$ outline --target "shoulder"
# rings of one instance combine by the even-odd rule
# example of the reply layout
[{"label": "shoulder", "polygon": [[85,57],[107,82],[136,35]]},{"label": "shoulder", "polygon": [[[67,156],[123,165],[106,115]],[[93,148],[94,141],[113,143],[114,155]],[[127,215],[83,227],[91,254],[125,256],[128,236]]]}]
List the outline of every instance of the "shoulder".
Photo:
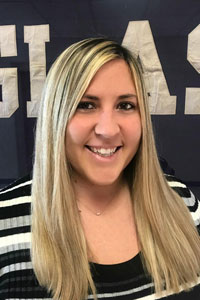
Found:
[{"label": "shoulder", "polygon": [[[17,180],[8,186],[0,190],[0,225],[2,223],[1,221],[10,219],[15,220],[19,217],[22,216],[30,215],[31,192],[31,183],[32,181],[30,175],[24,177]],[[8,223],[7,221],[6,224]]]},{"label": "shoulder", "polygon": [[49,297],[46,297],[46,291],[40,287],[36,279],[33,269],[30,252],[31,238],[31,182],[32,184],[31,176],[28,175],[14,182],[0,191],[0,287],[0,299],[10,299],[11,295],[13,299],[35,299],[34,294],[43,299],[43,297],[50,299]]},{"label": "shoulder", "polygon": [[178,179],[173,175],[171,175],[165,174],[165,177],[170,187],[175,191],[182,197],[190,197],[190,191],[188,187],[186,186],[184,182],[183,182],[179,179]]},{"label": "shoulder", "polygon": [[183,199],[191,214],[195,224],[200,234],[200,202],[197,198],[192,192],[186,185],[185,183],[178,179],[174,176],[165,174],[166,179],[170,187]]},{"label": "shoulder", "polygon": [[2,201],[15,199],[20,197],[29,196],[31,195],[31,186],[32,180],[30,175],[28,175],[26,176],[21,178],[15,181],[9,185],[4,188],[0,190],[0,207],[2,203]]},{"label": "shoulder", "polygon": [[[0,262],[1,262],[4,256],[7,260],[7,252],[17,251],[21,249],[26,249],[30,242],[30,233],[31,219],[30,215],[31,209],[31,179],[29,175],[18,180],[6,187],[0,191]],[[2,265],[1,263],[0,264],[0,269]]]}]

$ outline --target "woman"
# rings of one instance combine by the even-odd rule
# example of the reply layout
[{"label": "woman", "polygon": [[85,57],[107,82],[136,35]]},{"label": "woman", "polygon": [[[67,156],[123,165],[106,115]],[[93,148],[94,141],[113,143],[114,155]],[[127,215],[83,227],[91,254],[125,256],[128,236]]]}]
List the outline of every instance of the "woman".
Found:
[{"label": "woman", "polygon": [[[37,125],[32,191],[32,217],[31,250],[33,268],[40,285],[46,288],[54,299],[120,299],[161,299],[173,293],[173,299],[199,299],[200,289],[198,276],[200,272],[200,239],[194,223],[200,224],[199,203],[186,187],[171,176],[164,176],[160,168],[156,152],[140,65],[128,50],[112,41],[101,38],[83,40],[72,45],[59,56],[49,71],[44,90]],[[21,188],[27,185],[25,180],[1,192],[2,202],[13,190],[22,196],[29,194]],[[31,284],[35,296],[24,287],[26,298],[48,298],[47,294],[39,288],[38,283]],[[16,292],[11,298],[23,298]],[[12,290],[16,289],[10,280],[9,285]]]}]

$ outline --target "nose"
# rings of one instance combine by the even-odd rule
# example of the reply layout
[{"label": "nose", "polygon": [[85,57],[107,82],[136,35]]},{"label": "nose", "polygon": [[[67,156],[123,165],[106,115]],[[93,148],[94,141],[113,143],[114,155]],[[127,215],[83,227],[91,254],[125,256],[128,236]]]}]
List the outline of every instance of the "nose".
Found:
[{"label": "nose", "polygon": [[110,138],[115,136],[120,132],[120,128],[118,123],[114,116],[113,116],[112,112],[102,112],[100,116],[99,115],[98,120],[95,127],[95,133],[100,136],[107,138]]}]

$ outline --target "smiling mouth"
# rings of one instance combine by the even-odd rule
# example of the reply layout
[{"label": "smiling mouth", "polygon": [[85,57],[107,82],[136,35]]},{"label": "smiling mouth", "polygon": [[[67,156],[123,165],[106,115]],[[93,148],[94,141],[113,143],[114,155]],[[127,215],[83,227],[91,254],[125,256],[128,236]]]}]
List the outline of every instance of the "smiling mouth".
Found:
[{"label": "smiling mouth", "polygon": [[107,149],[103,148],[97,148],[86,145],[86,148],[90,150],[91,152],[103,157],[106,157],[111,156],[119,150],[122,146],[120,146],[112,148]]}]

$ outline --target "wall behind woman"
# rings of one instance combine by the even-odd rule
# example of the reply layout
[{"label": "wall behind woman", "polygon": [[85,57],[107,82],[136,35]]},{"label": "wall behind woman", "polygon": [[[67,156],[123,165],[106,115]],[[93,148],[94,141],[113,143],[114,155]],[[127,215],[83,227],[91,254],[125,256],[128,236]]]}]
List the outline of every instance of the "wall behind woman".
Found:
[{"label": "wall behind woman", "polygon": [[68,0],[16,1],[0,1],[0,136],[0,187],[30,172],[32,167],[34,129],[41,92],[46,73],[54,60],[64,49],[72,43],[85,38],[103,35],[122,43],[131,49],[141,59],[148,89],[150,106],[159,155],[163,157],[175,171],[176,176],[185,181],[200,198],[200,139],[199,135],[200,127],[200,65],[200,2],[195,0],[167,0],[163,1],[155,0]]}]

